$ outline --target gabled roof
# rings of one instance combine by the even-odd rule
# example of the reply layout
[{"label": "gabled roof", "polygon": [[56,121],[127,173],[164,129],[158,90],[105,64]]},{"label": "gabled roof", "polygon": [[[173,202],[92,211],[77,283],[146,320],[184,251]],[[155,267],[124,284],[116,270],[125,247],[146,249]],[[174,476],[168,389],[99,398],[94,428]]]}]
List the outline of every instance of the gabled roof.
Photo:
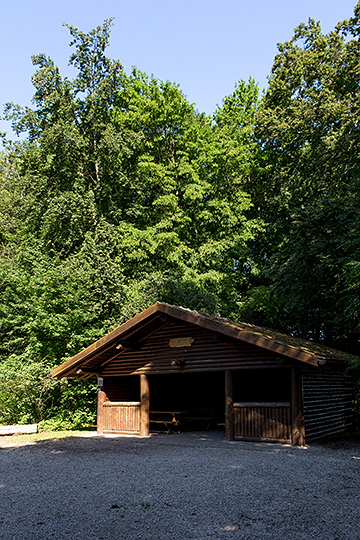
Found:
[{"label": "gabled roof", "polygon": [[114,358],[120,355],[122,350],[135,349],[141,347],[141,342],[161,328],[169,318],[193,324],[223,336],[251,344],[262,348],[293,360],[315,366],[321,365],[329,361],[340,361],[357,358],[310,341],[303,340],[264,328],[245,323],[232,321],[228,319],[195,311],[161,302],[158,302],[137,315],[54,369],[49,375],[54,377],[75,376],[78,369],[88,366],[95,366],[97,359],[103,363],[108,363]]}]

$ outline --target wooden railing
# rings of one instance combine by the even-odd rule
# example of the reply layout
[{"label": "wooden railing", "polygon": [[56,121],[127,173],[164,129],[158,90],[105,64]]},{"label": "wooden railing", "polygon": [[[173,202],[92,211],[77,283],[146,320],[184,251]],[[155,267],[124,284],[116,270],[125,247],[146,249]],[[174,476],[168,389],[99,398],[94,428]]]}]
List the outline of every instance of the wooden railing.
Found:
[{"label": "wooden railing", "polygon": [[234,440],[261,441],[291,443],[291,410],[290,403],[250,403],[234,403],[233,409],[234,415]]},{"label": "wooden railing", "polygon": [[115,402],[107,401],[103,403],[103,433],[121,433],[140,434],[140,402]]}]

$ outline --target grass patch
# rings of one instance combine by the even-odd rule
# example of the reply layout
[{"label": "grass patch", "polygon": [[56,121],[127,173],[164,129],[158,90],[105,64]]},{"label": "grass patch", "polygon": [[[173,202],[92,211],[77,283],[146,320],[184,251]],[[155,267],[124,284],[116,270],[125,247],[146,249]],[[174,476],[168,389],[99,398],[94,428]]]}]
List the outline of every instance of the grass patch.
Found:
[{"label": "grass patch", "polygon": [[10,435],[0,436],[0,448],[16,446],[22,446],[28,444],[33,444],[42,441],[61,439],[82,435],[83,436],[85,432],[80,430],[65,430],[63,431],[52,431],[30,434],[14,435]]}]

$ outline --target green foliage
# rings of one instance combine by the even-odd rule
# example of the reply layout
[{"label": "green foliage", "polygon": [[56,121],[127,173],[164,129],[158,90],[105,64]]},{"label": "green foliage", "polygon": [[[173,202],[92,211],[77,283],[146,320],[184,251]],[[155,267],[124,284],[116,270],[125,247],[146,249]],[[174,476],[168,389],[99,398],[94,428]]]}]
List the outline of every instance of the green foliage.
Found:
[{"label": "green foliage", "polygon": [[58,381],[56,389],[57,393],[57,398],[52,407],[47,409],[47,415],[39,423],[38,430],[43,431],[52,430],[56,431],[63,430],[90,429],[96,425],[96,382],[92,381],[76,381],[63,380]]},{"label": "green foliage", "polygon": [[[161,300],[208,312],[232,315],[238,312],[244,288],[243,267],[251,268],[251,244],[260,226],[260,219],[247,217],[252,203],[246,189],[252,165],[250,161],[255,145],[252,136],[257,99],[257,88],[253,81],[239,83],[233,95],[226,98],[212,119],[196,111],[176,85],[149,77],[135,69],[128,76],[123,73],[120,62],[108,59],[105,55],[112,19],[86,34],[68,24],[74,50],[69,62],[78,70],[74,80],[63,79],[53,60],[43,55],[34,56],[34,107],[22,109],[12,104],[6,105],[6,117],[12,120],[15,131],[28,133],[23,143],[8,146],[1,156],[0,187],[3,198],[0,204],[0,338],[0,362],[6,362],[9,357],[23,366],[44,365],[49,370],[157,300]],[[93,409],[82,398],[79,387],[62,383],[55,387],[45,413],[31,415],[43,419],[44,427],[78,425],[77,415],[92,419]],[[31,380],[30,374],[21,371],[24,380]]]},{"label": "green foliage", "polygon": [[23,142],[6,144],[0,156],[0,409],[3,423],[39,421],[41,429],[58,429],[93,426],[96,402],[94,385],[70,381],[52,381],[45,376],[52,368],[158,300],[269,326],[356,352],[358,347],[360,266],[359,205],[358,67],[359,55],[358,33],[360,8],[356,7],[354,17],[325,36],[315,21],[298,26],[293,39],[278,48],[268,90],[260,102],[255,81],[239,81],[211,118],[194,110],[177,85],[150,77],[135,68],[128,76],[119,62],[106,57],[112,19],[87,34],[68,24],[73,52],[69,61],[78,72],[73,80],[63,78],[53,60],[43,55],[33,56],[35,89],[32,108],[8,104],[4,112],[16,132],[27,134]]},{"label": "green foliage", "polygon": [[78,429],[84,427],[93,427],[96,422],[96,386],[94,382],[77,383],[66,381],[55,381],[48,376],[52,366],[41,360],[35,362],[26,358],[23,360],[11,354],[9,358],[0,362],[0,424],[20,424],[39,423],[39,430],[54,429]]},{"label": "green foliage", "polygon": [[57,384],[56,382],[48,378],[49,368],[44,362],[22,362],[12,355],[0,363],[0,424],[26,424],[39,422],[51,408],[54,403],[54,390]]},{"label": "green foliage", "polygon": [[257,257],[264,262],[260,286],[267,286],[270,301],[266,316],[272,325],[304,337],[325,341],[334,346],[358,353],[359,317],[358,309],[359,301],[359,161],[360,141],[358,128],[359,106],[358,92],[359,82],[358,62],[360,52],[358,38],[360,8],[358,3],[352,19],[338,24],[334,31],[323,35],[320,24],[309,18],[308,24],[300,24],[290,41],[280,45],[272,70],[269,87],[258,110],[256,135],[261,143],[263,155],[261,159],[262,169],[251,190],[254,202],[266,220],[266,237],[257,243]]},{"label": "green foliage", "polygon": [[285,328],[298,335],[321,341],[345,350],[356,346],[359,329],[359,287],[349,287],[349,268],[353,268],[353,262],[360,257],[358,232],[360,224],[359,204],[355,205],[353,199],[339,198],[319,200],[308,206],[293,213],[291,217],[291,228],[288,233],[288,239],[279,252],[272,257],[269,268],[273,281],[272,293],[278,299],[278,309],[285,319],[280,322]]},{"label": "green foliage", "polygon": [[193,283],[207,292],[214,294],[220,311],[228,311],[229,299],[233,299],[234,309],[239,295],[240,268],[249,262],[249,244],[260,227],[260,219],[250,219],[246,216],[251,207],[251,201],[245,189],[250,169],[249,157],[255,144],[251,138],[249,121],[254,118],[258,90],[253,82],[239,84],[233,96],[224,101],[224,108],[218,110],[213,120],[195,112],[176,86],[156,80],[134,70],[130,77],[125,79],[124,89],[114,110],[116,127],[130,142],[132,149],[125,163],[127,193],[124,192],[126,203],[122,208],[123,220],[120,224],[124,265],[136,280],[153,271],[175,276],[177,282]]},{"label": "green foliage", "polygon": [[273,178],[274,203],[285,208],[306,204],[315,198],[322,197],[342,196],[356,188],[359,170],[356,158],[358,152],[359,140],[356,127],[359,107],[358,98],[358,78],[357,65],[360,52],[356,38],[346,40],[345,36],[349,31],[349,23],[345,22],[327,35],[322,34],[320,25],[310,18],[308,24],[302,24],[296,29],[293,39],[279,46],[279,53],[275,59],[268,91],[265,96],[259,114],[260,133],[268,158],[273,160]]}]

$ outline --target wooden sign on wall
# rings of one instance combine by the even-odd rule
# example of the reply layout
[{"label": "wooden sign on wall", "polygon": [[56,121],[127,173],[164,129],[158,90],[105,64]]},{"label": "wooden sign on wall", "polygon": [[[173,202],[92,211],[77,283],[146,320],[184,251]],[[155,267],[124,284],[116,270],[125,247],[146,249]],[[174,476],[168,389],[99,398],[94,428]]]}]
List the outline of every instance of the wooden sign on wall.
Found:
[{"label": "wooden sign on wall", "polygon": [[169,343],[169,347],[173,348],[190,347],[194,341],[194,338],[190,337],[185,337],[181,338],[178,338],[170,339]]}]

